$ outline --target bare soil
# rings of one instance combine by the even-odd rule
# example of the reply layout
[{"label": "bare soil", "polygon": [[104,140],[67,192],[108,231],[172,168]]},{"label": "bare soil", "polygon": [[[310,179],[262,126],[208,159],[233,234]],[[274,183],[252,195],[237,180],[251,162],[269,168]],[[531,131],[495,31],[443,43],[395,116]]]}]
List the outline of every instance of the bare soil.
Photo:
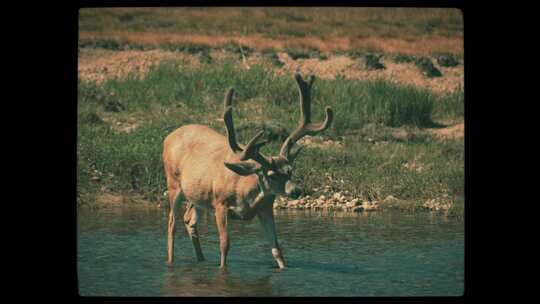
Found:
[{"label": "bare soil", "polygon": [[80,79],[84,81],[91,81],[99,83],[112,78],[126,78],[131,72],[143,78],[152,67],[159,64],[164,61],[174,60],[187,62],[193,65],[198,65],[198,60],[194,60],[195,56],[178,52],[172,52],[164,50],[136,51],[137,50],[121,51],[113,51],[97,48],[80,48],[78,59],[78,74]]},{"label": "bare soil", "polygon": [[430,129],[429,132],[434,136],[439,139],[444,140],[449,140],[460,139],[464,137],[464,129],[465,127],[463,122],[455,125],[449,126],[444,128],[436,129]]},{"label": "bare soil", "polygon": [[[291,74],[298,70],[303,73],[312,73],[323,79],[334,79],[338,77],[357,80],[370,80],[381,79],[403,85],[407,85],[429,90],[436,94],[443,95],[464,87],[464,69],[462,60],[457,67],[440,67],[434,59],[434,65],[442,72],[443,77],[428,78],[420,72],[414,63],[396,63],[386,55],[380,60],[386,68],[381,70],[365,70],[363,59],[356,59],[343,55],[336,56],[330,55],[327,60],[323,60],[314,58],[293,60],[286,52],[277,53],[279,59],[283,66],[277,67],[259,53],[252,54],[244,60],[238,59],[238,55],[229,53],[222,50],[214,50],[210,54],[213,59],[218,62],[229,58],[237,58],[239,68],[249,69],[255,64],[261,64],[274,70],[277,75]],[[80,48],[79,53],[79,61],[78,70],[79,78],[84,81],[94,81],[99,83],[112,78],[125,78],[131,71],[140,77],[144,77],[151,67],[165,61],[180,61],[196,68],[200,66],[200,59],[198,55],[179,52],[174,52],[163,50],[137,51],[133,50],[125,51],[113,51],[96,48]]]}]

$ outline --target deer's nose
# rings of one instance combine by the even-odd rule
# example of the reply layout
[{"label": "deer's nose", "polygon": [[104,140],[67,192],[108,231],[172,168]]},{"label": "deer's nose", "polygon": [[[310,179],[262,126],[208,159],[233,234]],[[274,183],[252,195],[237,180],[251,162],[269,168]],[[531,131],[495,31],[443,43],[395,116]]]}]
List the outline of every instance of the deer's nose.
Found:
[{"label": "deer's nose", "polygon": [[285,191],[288,197],[294,198],[294,199],[298,198],[301,194],[302,191],[301,190],[296,184],[290,181],[289,180],[286,184]]}]

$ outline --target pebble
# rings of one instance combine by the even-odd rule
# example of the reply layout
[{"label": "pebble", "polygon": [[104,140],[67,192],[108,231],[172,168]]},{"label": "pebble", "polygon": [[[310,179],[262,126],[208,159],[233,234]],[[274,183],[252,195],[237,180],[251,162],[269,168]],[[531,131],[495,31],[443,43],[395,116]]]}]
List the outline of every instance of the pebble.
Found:
[{"label": "pebble", "polygon": [[[353,194],[348,191],[344,191],[334,192],[330,190],[324,192],[328,195],[321,195],[317,197],[307,196],[292,200],[283,197],[279,197],[273,204],[274,209],[321,210],[329,210],[349,212],[359,212],[376,211],[380,209],[380,203],[389,204],[400,202],[397,198],[391,195],[386,196],[383,200],[379,201],[375,200],[371,201],[361,199],[353,196]],[[450,207],[449,205],[444,203],[435,202],[435,200],[428,200],[423,206],[426,208],[434,210],[444,210]],[[325,186],[320,189],[329,189],[329,186]]]}]

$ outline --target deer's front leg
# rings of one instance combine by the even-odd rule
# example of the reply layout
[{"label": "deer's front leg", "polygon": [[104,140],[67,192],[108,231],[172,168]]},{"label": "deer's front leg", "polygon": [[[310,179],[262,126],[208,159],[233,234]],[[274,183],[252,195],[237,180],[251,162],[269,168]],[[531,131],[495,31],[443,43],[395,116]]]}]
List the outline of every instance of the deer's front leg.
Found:
[{"label": "deer's front leg", "polygon": [[216,222],[219,235],[220,243],[220,254],[221,252],[220,267],[222,268],[226,267],[226,260],[230,244],[229,241],[227,223],[227,207],[223,204],[219,204],[215,209]]},{"label": "deer's front leg", "polygon": [[264,204],[260,210],[257,215],[264,229],[265,234],[271,246],[272,250],[272,254],[276,261],[280,269],[287,267],[286,266],[279,244],[278,244],[276,231],[273,213],[273,208],[272,204]]}]

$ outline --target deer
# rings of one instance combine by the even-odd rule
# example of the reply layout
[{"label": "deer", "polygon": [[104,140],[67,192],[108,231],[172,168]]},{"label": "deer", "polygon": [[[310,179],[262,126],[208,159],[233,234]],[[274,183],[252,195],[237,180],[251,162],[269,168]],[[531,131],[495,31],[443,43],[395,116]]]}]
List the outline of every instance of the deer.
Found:
[{"label": "deer", "polygon": [[293,75],[298,87],[300,104],[300,119],[297,127],[283,142],[278,156],[266,156],[259,151],[268,141],[259,141],[265,132],[259,131],[245,146],[237,143],[232,114],[234,88],[230,87],[225,93],[223,118],[226,134],[225,136],[205,125],[191,124],[180,127],[168,135],[163,142],[163,162],[167,185],[169,203],[167,245],[167,262],[170,267],[173,263],[177,208],[184,203],[184,224],[194,247],[197,261],[205,260],[200,244],[197,224],[201,209],[210,210],[214,212],[220,243],[220,268],[226,268],[226,261],[230,243],[227,226],[228,219],[250,220],[257,216],[263,228],[264,233],[270,245],[272,255],[280,269],[286,268],[286,264],[277,237],[273,209],[273,202],[277,196],[297,198],[302,194],[301,188],[291,180],[292,164],[303,147],[296,142],[306,135],[314,135],[324,131],[332,124],[333,112],[329,106],[325,108],[326,117],[322,123],[311,123],[311,89],[315,78],[312,74],[306,82],[298,72]]}]

